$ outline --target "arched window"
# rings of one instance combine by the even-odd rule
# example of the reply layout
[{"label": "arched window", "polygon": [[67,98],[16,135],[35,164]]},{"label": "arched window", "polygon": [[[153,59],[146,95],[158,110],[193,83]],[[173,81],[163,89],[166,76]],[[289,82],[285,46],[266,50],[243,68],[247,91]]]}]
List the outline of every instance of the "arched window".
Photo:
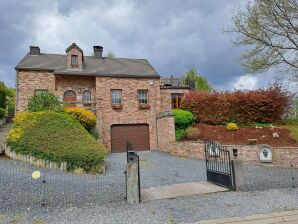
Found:
[{"label": "arched window", "polygon": [[82,97],[83,102],[91,102],[91,95],[90,91],[87,90],[83,92]]},{"label": "arched window", "polygon": [[76,100],[76,94],[75,92],[71,90],[68,90],[64,92],[63,101],[66,102],[75,102]]}]

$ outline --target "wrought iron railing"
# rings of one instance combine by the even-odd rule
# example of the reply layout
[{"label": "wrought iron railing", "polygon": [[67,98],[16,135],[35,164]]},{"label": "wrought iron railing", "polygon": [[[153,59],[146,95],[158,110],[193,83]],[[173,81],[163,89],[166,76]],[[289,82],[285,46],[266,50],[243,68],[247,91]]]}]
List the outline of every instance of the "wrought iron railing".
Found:
[{"label": "wrought iron railing", "polygon": [[195,84],[192,80],[179,78],[176,78],[172,76],[170,77],[162,77],[161,80],[161,87],[164,88],[188,88],[193,89],[195,88]]}]

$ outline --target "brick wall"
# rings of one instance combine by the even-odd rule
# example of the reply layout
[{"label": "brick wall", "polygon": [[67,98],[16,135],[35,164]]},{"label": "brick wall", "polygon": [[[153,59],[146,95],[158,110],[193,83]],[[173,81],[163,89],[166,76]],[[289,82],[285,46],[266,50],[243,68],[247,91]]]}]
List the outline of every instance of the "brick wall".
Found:
[{"label": "brick wall", "polygon": [[57,85],[55,94],[62,100],[63,100],[63,96],[65,91],[69,90],[73,90],[76,94],[77,106],[84,106],[84,104],[82,104],[82,95],[85,90],[87,90],[91,92],[92,104],[95,108],[96,98],[96,96],[95,77],[91,76],[80,76],[60,75],[55,77],[57,78],[56,82],[56,86]]},{"label": "brick wall", "polygon": [[[205,155],[204,142],[200,141],[189,141],[175,142],[175,135],[174,120],[172,116],[166,116],[157,119],[158,135],[158,149],[161,151],[168,152],[175,155],[203,160],[205,159]],[[289,167],[291,162],[293,164],[298,164],[298,147],[271,147],[273,163],[260,163],[259,157],[260,149],[262,145],[225,145],[230,152],[231,158],[233,157],[232,152],[233,147],[238,149],[238,158],[242,160],[244,164],[272,166]]]},{"label": "brick wall", "polygon": [[28,105],[28,101],[35,92],[36,89],[46,89],[51,92],[55,93],[55,77],[53,73],[52,72],[38,71],[19,71],[17,75],[17,112],[26,110]]},{"label": "brick wall", "polygon": [[73,90],[76,94],[78,103],[77,106],[85,106],[81,103],[84,90],[89,90],[91,93],[92,101],[95,103],[91,104],[95,107],[96,97],[95,77],[87,76],[79,76],[61,75],[55,76],[52,72],[36,71],[19,71],[18,78],[17,111],[22,111],[27,109],[28,101],[35,92],[36,89],[46,89],[54,94],[62,100],[65,91],[69,90]]},{"label": "brick wall", "polygon": [[[156,119],[156,114],[161,111],[160,86],[160,80],[155,78],[155,84],[153,83],[154,79],[142,78],[124,78],[96,77],[96,89],[97,111],[97,123],[103,144],[111,151],[111,126],[114,124],[131,124],[144,123],[149,125],[150,149],[157,149]],[[138,108],[137,91],[139,89],[148,89],[148,96],[150,107],[148,110],[142,110]],[[120,110],[113,110],[111,103],[111,89],[122,89],[122,98],[123,108]]]},{"label": "brick wall", "polygon": [[175,143],[175,130],[174,117],[170,115],[170,116],[164,115],[166,116],[160,115],[159,115],[157,119],[158,140],[158,149],[162,151],[171,152],[173,148],[173,143]]}]

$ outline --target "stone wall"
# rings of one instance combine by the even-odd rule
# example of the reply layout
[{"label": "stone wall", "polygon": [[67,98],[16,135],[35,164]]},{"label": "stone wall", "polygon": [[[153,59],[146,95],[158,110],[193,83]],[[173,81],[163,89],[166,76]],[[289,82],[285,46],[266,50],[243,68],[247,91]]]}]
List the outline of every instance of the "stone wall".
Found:
[{"label": "stone wall", "polygon": [[19,71],[17,75],[17,100],[16,98],[17,105],[17,112],[26,110],[28,105],[28,101],[35,92],[35,90],[40,89],[45,89],[51,92],[55,93],[55,77],[53,73],[54,72],[38,71]]},{"label": "stone wall", "polygon": [[162,113],[157,116],[157,120],[158,140],[158,149],[161,151],[171,152],[173,147],[173,143],[175,143],[175,129],[174,118],[172,115],[162,114]]},{"label": "stone wall", "polygon": [[[160,79],[136,78],[125,78],[103,77],[96,77],[97,122],[99,130],[101,134],[102,143],[107,147],[110,152],[111,148],[111,126],[115,124],[149,124],[150,149],[157,149],[156,119],[156,114],[161,111],[160,84]],[[111,89],[122,89],[122,100],[123,108],[119,110],[113,110],[111,103]],[[137,90],[140,89],[147,89],[150,109],[138,109],[138,99]]]},{"label": "stone wall", "polygon": [[[171,116],[165,116],[157,119],[158,135],[158,149],[161,151],[167,152],[175,155],[203,160],[205,159],[205,146],[203,141],[187,141],[175,142],[175,135],[174,118]],[[259,158],[260,148],[264,145],[223,145],[230,151],[231,159],[233,158],[232,149],[237,147],[238,151],[238,158],[243,161],[244,164],[257,165],[271,166],[290,167],[290,164],[298,164],[298,147],[270,147],[272,152],[272,163],[261,163]]]}]

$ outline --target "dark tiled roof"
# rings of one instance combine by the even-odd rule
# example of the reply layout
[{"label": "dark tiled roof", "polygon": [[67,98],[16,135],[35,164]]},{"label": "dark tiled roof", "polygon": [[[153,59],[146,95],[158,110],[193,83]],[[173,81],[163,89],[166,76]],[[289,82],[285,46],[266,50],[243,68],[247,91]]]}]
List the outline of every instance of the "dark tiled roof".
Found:
[{"label": "dark tiled roof", "polygon": [[27,54],[16,67],[16,69],[25,70],[49,70],[54,71],[54,74],[73,75],[87,75],[102,76],[125,77],[160,77],[156,71],[146,59],[137,59],[115,58],[110,58],[104,57],[100,59],[97,59],[92,56],[85,56],[84,58],[83,69],[67,69],[66,60],[66,55],[54,54],[42,54],[36,55]]}]

